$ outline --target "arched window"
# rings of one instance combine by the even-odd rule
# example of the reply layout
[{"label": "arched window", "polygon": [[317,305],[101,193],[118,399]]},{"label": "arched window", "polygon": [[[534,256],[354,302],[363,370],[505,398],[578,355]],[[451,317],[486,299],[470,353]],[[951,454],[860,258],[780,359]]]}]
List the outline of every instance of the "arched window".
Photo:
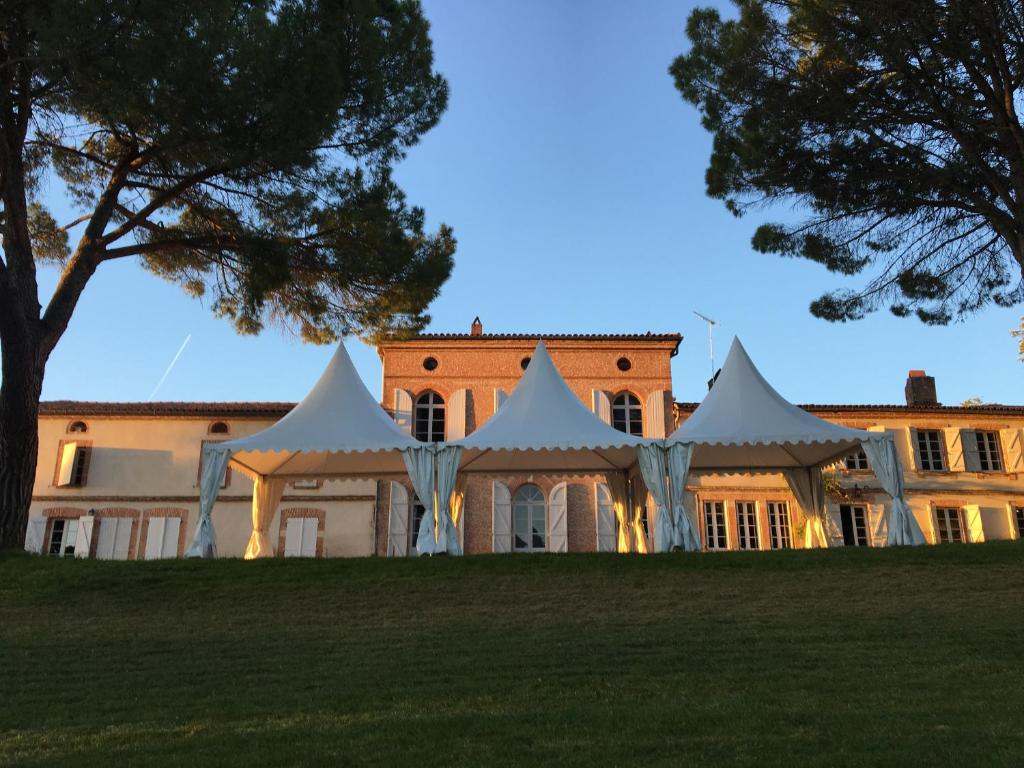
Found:
[{"label": "arched window", "polygon": [[546,547],[546,508],[544,495],[539,487],[530,483],[520,487],[512,497],[513,533],[513,550],[525,552],[544,551]]},{"label": "arched window", "polygon": [[229,434],[229,427],[225,422],[221,421],[217,421],[212,423],[209,428],[209,434]]},{"label": "arched window", "polygon": [[612,424],[614,428],[632,435],[641,436],[643,432],[641,402],[636,396],[629,392],[624,392],[615,396],[612,405]]},{"label": "arched window", "polygon": [[85,433],[88,431],[88,427],[84,421],[77,420],[70,423],[67,428],[67,433]]},{"label": "arched window", "polygon": [[416,439],[425,442],[439,442],[444,440],[445,434],[445,410],[443,398],[435,392],[427,391],[420,395],[415,401],[414,435]]}]

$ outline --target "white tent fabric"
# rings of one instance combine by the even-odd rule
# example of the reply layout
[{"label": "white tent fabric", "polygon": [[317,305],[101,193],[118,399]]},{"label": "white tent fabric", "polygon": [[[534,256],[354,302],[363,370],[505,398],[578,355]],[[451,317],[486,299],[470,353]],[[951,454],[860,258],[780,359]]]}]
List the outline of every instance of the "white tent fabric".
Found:
[{"label": "white tent fabric", "polygon": [[433,444],[421,444],[414,447],[403,449],[402,455],[416,494],[424,508],[424,512],[416,538],[416,550],[421,555],[430,555],[436,551],[435,514],[435,491],[434,448]]},{"label": "white tent fabric", "polygon": [[822,472],[819,466],[799,469],[784,469],[783,475],[804,515],[806,522],[804,548],[829,547],[829,538],[825,530],[826,502]]},{"label": "white tent fabric", "polygon": [[279,478],[268,478],[261,476],[256,478],[253,495],[252,508],[252,520],[253,528],[251,536],[244,553],[244,559],[249,560],[274,556],[274,548],[268,534],[270,525],[284,492],[285,481]]},{"label": "white tent fabric", "polygon": [[452,444],[463,447],[459,471],[495,474],[508,474],[526,472],[554,472],[562,474],[595,474],[631,468],[637,461],[635,446],[649,442],[613,428],[593,414],[572,391],[556,369],[544,344],[540,341],[520,382],[498,411],[474,433]]},{"label": "white tent fabric", "polygon": [[684,502],[685,489],[692,453],[692,445],[676,443],[668,448],[667,453],[670,501],[672,505],[673,521],[673,548],[685,551],[700,551],[701,547],[699,534],[685,509]]},{"label": "white tent fabric", "polygon": [[905,499],[903,474],[891,433],[883,434],[863,443],[865,453],[882,487],[893,498],[888,521],[887,545],[922,545],[926,543],[923,533]]},{"label": "white tent fabric", "polygon": [[216,558],[217,554],[216,537],[212,522],[212,510],[218,491],[222,484],[230,457],[230,450],[224,448],[222,443],[205,445],[202,454],[202,474],[200,480],[200,514],[193,540],[186,553],[186,557]]},{"label": "white tent fabric", "polygon": [[778,471],[785,468],[820,466],[848,455],[871,437],[873,433],[848,428],[820,419],[790,403],[780,396],[756,369],[739,340],[734,339],[720,374],[702,403],[666,441],[667,446],[676,443],[691,443],[695,446],[690,471],[706,469],[721,472]]},{"label": "white tent fabric", "polygon": [[637,455],[643,480],[656,504],[654,536],[654,552],[666,552],[671,549],[673,542],[673,522],[669,513],[664,448],[656,444],[637,445]]},{"label": "white tent fabric", "polygon": [[438,531],[437,551],[455,555],[462,555],[458,533],[452,514],[452,497],[455,489],[459,460],[462,450],[459,446],[440,446],[436,454],[437,473],[438,521]]}]

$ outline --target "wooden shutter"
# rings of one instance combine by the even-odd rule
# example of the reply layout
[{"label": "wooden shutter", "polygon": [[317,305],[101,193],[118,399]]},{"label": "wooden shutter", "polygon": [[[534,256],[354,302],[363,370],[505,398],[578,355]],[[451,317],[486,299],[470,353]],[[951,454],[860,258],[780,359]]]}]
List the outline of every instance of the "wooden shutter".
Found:
[{"label": "wooden shutter", "polygon": [[597,552],[616,552],[615,511],[610,489],[607,484],[598,482],[595,486],[595,497],[597,544]]},{"label": "wooden shutter", "polygon": [[29,518],[26,533],[24,548],[28,553],[41,554],[44,552],[45,538],[45,534],[47,519],[41,516],[34,516]]},{"label": "wooden shutter", "polygon": [[62,445],[59,462],[58,479],[56,485],[59,487],[66,487],[71,485],[78,446],[77,442],[67,442]]},{"label": "wooden shutter", "polygon": [[550,493],[548,505],[549,531],[548,551],[556,553],[567,553],[567,483],[562,482],[555,486]]},{"label": "wooden shutter", "polygon": [[1022,445],[1022,430],[1018,428],[1000,429],[1000,441],[1003,457],[1004,471],[1014,473],[1024,471],[1024,445]]},{"label": "wooden shutter", "polygon": [[390,484],[390,501],[387,557],[405,557],[408,553],[408,530],[410,515],[409,495],[405,486],[393,480]]},{"label": "wooden shutter", "polygon": [[908,469],[920,470],[921,466],[921,461],[919,453],[919,446],[917,434],[917,429],[908,427],[897,430],[885,430],[894,432],[897,447],[898,451],[902,441],[906,447],[900,452],[905,465]]},{"label": "wooden shutter", "polygon": [[[973,432],[969,430],[962,430],[958,428],[943,428],[946,447],[947,469],[954,472],[964,472],[968,464],[966,452],[973,437]],[[977,466],[977,450],[974,451],[975,466]]]},{"label": "wooden shutter", "polygon": [[161,556],[164,531],[166,518],[162,517],[152,517],[148,520],[145,553],[145,560],[159,559]]},{"label": "wooden shutter", "polygon": [[874,547],[886,547],[888,534],[887,521],[887,505],[883,503],[868,504],[866,510],[869,541],[870,545]]},{"label": "wooden shutter", "polygon": [[166,558],[176,558],[178,554],[178,542],[181,523],[181,519],[176,517],[169,517],[165,519],[161,552],[161,557]]},{"label": "wooden shutter", "polygon": [[492,550],[497,553],[503,553],[510,552],[512,548],[512,533],[511,526],[512,510],[511,493],[509,487],[501,481],[492,481]]},{"label": "wooden shutter", "polygon": [[303,518],[297,517],[290,517],[286,523],[286,533],[284,557],[297,557],[301,555],[302,541],[302,528]]},{"label": "wooden shutter", "polygon": [[446,413],[447,419],[447,440],[457,440],[466,436],[467,413],[468,398],[466,389],[457,389],[449,399]]},{"label": "wooden shutter", "polygon": [[655,438],[664,438],[666,434],[666,403],[668,392],[659,389],[648,396],[644,432],[644,437]]},{"label": "wooden shutter", "polygon": [[315,517],[310,516],[299,519],[302,521],[302,543],[300,553],[303,557],[316,557],[316,547],[319,530],[319,520]]},{"label": "wooden shutter", "polygon": [[401,429],[408,434],[412,435],[413,421],[413,409],[412,396],[408,391],[398,388],[394,389],[394,419]]},{"label": "wooden shutter", "polygon": [[981,506],[974,504],[963,506],[962,511],[964,518],[963,522],[965,538],[965,541],[971,543],[980,543],[985,541],[985,537],[981,512]]},{"label": "wooden shutter", "polygon": [[103,560],[111,560],[115,559],[115,553],[118,528],[118,523],[121,518],[112,517],[102,518],[99,522],[99,530],[97,536],[96,559]]},{"label": "wooden shutter", "polygon": [[610,398],[607,392],[596,389],[592,389],[592,411],[603,421],[607,424],[611,425],[611,403]]},{"label": "wooden shutter", "polygon": [[494,388],[494,412],[496,413],[500,408],[508,397],[506,392],[499,388]]},{"label": "wooden shutter", "polygon": [[75,544],[74,556],[80,559],[89,557],[93,538],[95,519],[94,515],[83,515],[78,520]]}]

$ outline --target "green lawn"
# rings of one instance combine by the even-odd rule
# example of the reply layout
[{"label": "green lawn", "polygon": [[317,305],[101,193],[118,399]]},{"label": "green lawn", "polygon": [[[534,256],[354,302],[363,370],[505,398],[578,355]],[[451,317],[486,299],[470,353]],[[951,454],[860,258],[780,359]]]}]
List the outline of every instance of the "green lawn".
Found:
[{"label": "green lawn", "polygon": [[673,765],[1021,765],[1024,760],[1024,547],[1014,542],[901,550],[857,550],[673,556],[499,556],[405,560],[95,562],[0,556],[0,764],[277,765]]}]

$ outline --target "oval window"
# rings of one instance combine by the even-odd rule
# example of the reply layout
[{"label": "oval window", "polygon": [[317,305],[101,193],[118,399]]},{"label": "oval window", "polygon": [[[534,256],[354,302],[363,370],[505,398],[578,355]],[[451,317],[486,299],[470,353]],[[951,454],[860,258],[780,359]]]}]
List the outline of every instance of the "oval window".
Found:
[{"label": "oval window", "polygon": [[526,370],[530,362],[531,358],[529,357],[523,357],[520,363],[522,370]]},{"label": "oval window", "polygon": [[433,357],[431,356],[424,359],[423,366],[427,371],[431,371],[435,370],[438,366],[438,361]]},{"label": "oval window", "polygon": [[617,361],[617,366],[619,370],[625,372],[630,370],[632,366],[631,362],[628,358],[624,357],[620,357]]}]

